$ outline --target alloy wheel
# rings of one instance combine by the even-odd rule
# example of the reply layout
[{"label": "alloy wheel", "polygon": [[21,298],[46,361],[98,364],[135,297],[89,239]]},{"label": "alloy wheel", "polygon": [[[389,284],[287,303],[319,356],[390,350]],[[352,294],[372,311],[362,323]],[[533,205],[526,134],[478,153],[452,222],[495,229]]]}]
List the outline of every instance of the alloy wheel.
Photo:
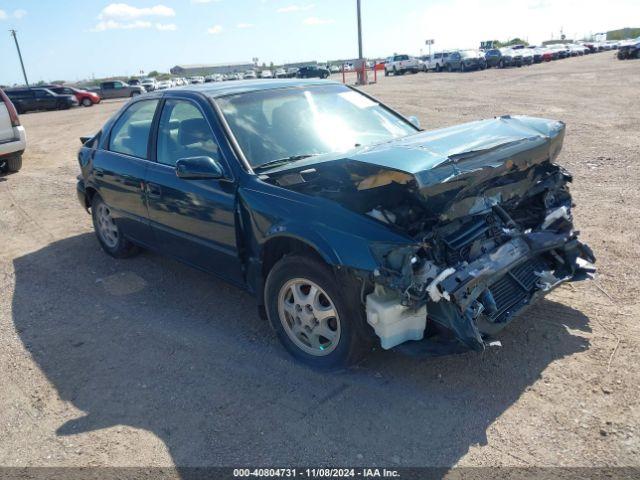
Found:
[{"label": "alloy wheel", "polygon": [[96,224],[99,236],[106,246],[112,249],[117,246],[119,238],[119,232],[114,220],[108,207],[104,203],[100,203],[97,208],[96,217]]},{"label": "alloy wheel", "polygon": [[338,345],[341,333],[340,320],[336,307],[328,295],[320,286],[309,280],[302,278],[296,278],[288,281],[281,287],[278,297],[278,312],[280,321],[287,335],[296,346],[308,354],[315,356],[322,356],[330,354]]}]

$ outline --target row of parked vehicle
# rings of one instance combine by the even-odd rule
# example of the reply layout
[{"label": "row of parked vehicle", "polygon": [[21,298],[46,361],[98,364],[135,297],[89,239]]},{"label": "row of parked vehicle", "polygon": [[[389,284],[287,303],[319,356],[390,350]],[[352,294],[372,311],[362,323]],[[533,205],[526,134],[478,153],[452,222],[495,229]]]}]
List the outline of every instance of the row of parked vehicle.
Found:
[{"label": "row of parked vehicle", "polygon": [[628,40],[621,43],[618,48],[617,54],[617,58],[621,60],[630,59],[635,58],[636,59],[640,58],[640,36],[632,40]]},{"label": "row of parked vehicle", "polygon": [[618,49],[624,42],[611,41],[609,42],[597,42],[561,43],[542,46],[535,46],[515,45],[508,47],[480,50],[474,49],[443,51],[417,58],[406,55],[395,55],[388,58],[384,61],[385,75],[401,75],[409,72],[414,73],[432,71],[453,71],[482,70],[493,67],[501,68],[512,67],[518,67],[594,53]]}]

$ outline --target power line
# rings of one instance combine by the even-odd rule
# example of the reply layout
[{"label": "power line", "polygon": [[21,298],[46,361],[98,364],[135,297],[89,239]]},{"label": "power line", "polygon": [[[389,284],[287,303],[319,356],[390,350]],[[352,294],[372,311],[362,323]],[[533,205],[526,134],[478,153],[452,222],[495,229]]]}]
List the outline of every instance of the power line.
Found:
[{"label": "power line", "polygon": [[10,32],[13,37],[15,43],[19,58],[24,78],[26,86],[29,87],[29,83],[27,77],[22,56],[17,37],[17,33],[16,30],[12,29],[11,28]]}]

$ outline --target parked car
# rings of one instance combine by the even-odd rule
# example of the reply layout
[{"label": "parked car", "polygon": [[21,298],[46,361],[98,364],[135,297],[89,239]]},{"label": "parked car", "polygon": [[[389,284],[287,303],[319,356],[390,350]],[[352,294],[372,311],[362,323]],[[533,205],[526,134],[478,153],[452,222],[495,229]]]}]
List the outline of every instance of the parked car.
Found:
[{"label": "parked car", "polygon": [[476,50],[463,50],[461,51],[454,51],[449,54],[445,62],[446,69],[450,72],[455,71],[465,72],[466,71],[479,69],[483,71],[486,67],[486,60],[483,52]]},{"label": "parked car", "polygon": [[329,67],[329,69],[332,74],[335,73],[340,73],[340,68],[339,66],[334,64]]},{"label": "parked car", "polygon": [[170,88],[172,88],[174,86],[171,80],[162,80],[157,82],[156,87],[157,90],[164,90]]},{"label": "parked car", "polygon": [[32,88],[14,88],[5,90],[6,95],[10,98],[16,109],[19,114],[25,113],[30,111],[47,110],[57,110],[68,109],[78,105],[78,101],[74,95],[62,94],[57,94],[48,89],[39,87]]},{"label": "parked car", "polygon": [[522,53],[517,50],[514,50],[510,48],[501,48],[500,51],[501,54],[498,63],[498,68],[504,68],[512,66],[521,67],[523,64]]},{"label": "parked car", "polygon": [[57,94],[70,95],[74,95],[80,105],[87,107],[100,103],[101,99],[97,93],[73,87],[57,85],[43,85],[44,88],[47,88]]},{"label": "parked car", "polygon": [[273,75],[277,78],[285,78],[287,77],[287,73],[283,68],[279,68],[275,70],[275,75]]},{"label": "parked car", "polygon": [[133,79],[128,80],[128,82],[127,83],[131,86],[141,86],[141,81],[138,79],[133,78]]},{"label": "parked car", "polygon": [[317,66],[303,66],[298,70],[297,74],[297,78],[316,78],[325,79],[330,76],[330,71],[325,68]]},{"label": "parked car", "polygon": [[433,60],[430,64],[429,68],[434,70],[437,72],[442,72],[445,68],[445,64],[449,54],[447,50],[442,52],[437,52],[433,54]]},{"label": "parked car", "polygon": [[0,89],[0,170],[4,170],[12,173],[20,170],[22,166],[22,155],[26,147],[26,135],[24,127],[21,124],[17,110],[12,102],[2,89]]},{"label": "parked car", "polygon": [[243,78],[246,79],[256,79],[257,77],[256,72],[252,70],[248,70],[243,74]]},{"label": "parked car", "polygon": [[534,62],[534,52],[532,49],[528,48],[524,48],[516,51],[522,55],[522,64],[528,66],[532,65]]},{"label": "parked car", "polygon": [[299,68],[295,67],[289,67],[286,72],[287,76],[287,78],[295,78],[297,75]]},{"label": "parked car", "polygon": [[550,49],[543,47],[539,47],[535,49],[534,60],[534,61],[538,62],[538,58],[540,58],[539,62],[548,62],[553,60],[553,53]]},{"label": "parked car", "polygon": [[267,79],[273,78],[273,73],[271,70],[267,69],[260,71],[260,78]]},{"label": "parked car", "polygon": [[411,340],[404,348],[483,351],[493,337],[531,304],[564,282],[583,280],[594,272],[592,250],[580,242],[572,221],[572,200],[567,186],[572,177],[556,163],[566,131],[563,122],[522,116],[506,116],[425,132],[381,102],[339,83],[313,80],[265,80],[238,88],[224,83],[151,93],[129,102],[95,135],[83,143],[78,155],[81,172],[77,186],[79,202],[91,213],[98,241],[106,253],[117,258],[130,256],[143,246],[214,274],[253,293],[284,347],[300,360],[319,368],[335,368],[358,360],[375,343],[388,350]]},{"label": "parked car", "polygon": [[550,44],[552,45],[548,45],[548,47],[554,54],[554,59],[563,59],[568,57],[569,55],[565,45],[563,44]]},{"label": "parked car", "polygon": [[133,97],[145,93],[146,91],[145,87],[141,86],[133,86],[121,81],[109,81],[107,82],[102,82],[99,86],[88,89],[88,90],[96,93],[103,99],[124,98]]},{"label": "parked car", "polygon": [[637,39],[621,42],[616,53],[617,58],[623,60],[625,59],[640,58],[640,36]]},{"label": "parked car", "polygon": [[494,48],[495,49],[490,49],[485,52],[485,59],[487,68],[495,67],[499,66],[500,60],[502,56],[500,49]]},{"label": "parked car", "polygon": [[144,78],[142,79],[141,80],[140,85],[145,88],[146,91],[149,92],[156,90],[158,87],[158,83],[156,79],[154,78]]},{"label": "parked car", "polygon": [[189,83],[192,84],[201,84],[205,83],[205,80],[203,76],[192,76],[191,78],[190,76]]},{"label": "parked car", "polygon": [[385,62],[385,77],[392,73],[395,75],[402,75],[408,72],[417,73],[421,69],[417,59],[405,54],[400,55],[395,55],[387,58]]}]

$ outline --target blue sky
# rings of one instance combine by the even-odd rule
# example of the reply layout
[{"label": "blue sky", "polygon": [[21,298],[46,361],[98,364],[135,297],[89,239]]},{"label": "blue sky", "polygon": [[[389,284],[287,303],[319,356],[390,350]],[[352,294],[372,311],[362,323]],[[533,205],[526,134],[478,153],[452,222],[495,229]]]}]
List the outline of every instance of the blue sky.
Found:
[{"label": "blue sky", "polygon": [[[250,60],[255,56],[261,61],[277,63],[315,59],[320,60],[356,57],[357,51],[355,0],[124,0],[120,1],[86,0],[0,0],[0,84],[11,84],[22,80],[16,53],[8,28],[15,28],[18,33],[30,81],[64,79],[69,81],[111,75],[132,75],[141,70],[167,71],[174,64],[213,63]],[[559,34],[561,28],[570,36],[629,26],[629,22],[640,23],[640,0],[362,0],[365,56],[384,56],[397,52],[419,54],[426,38],[435,38],[437,48],[476,47],[481,39],[521,36],[537,42]]]}]

